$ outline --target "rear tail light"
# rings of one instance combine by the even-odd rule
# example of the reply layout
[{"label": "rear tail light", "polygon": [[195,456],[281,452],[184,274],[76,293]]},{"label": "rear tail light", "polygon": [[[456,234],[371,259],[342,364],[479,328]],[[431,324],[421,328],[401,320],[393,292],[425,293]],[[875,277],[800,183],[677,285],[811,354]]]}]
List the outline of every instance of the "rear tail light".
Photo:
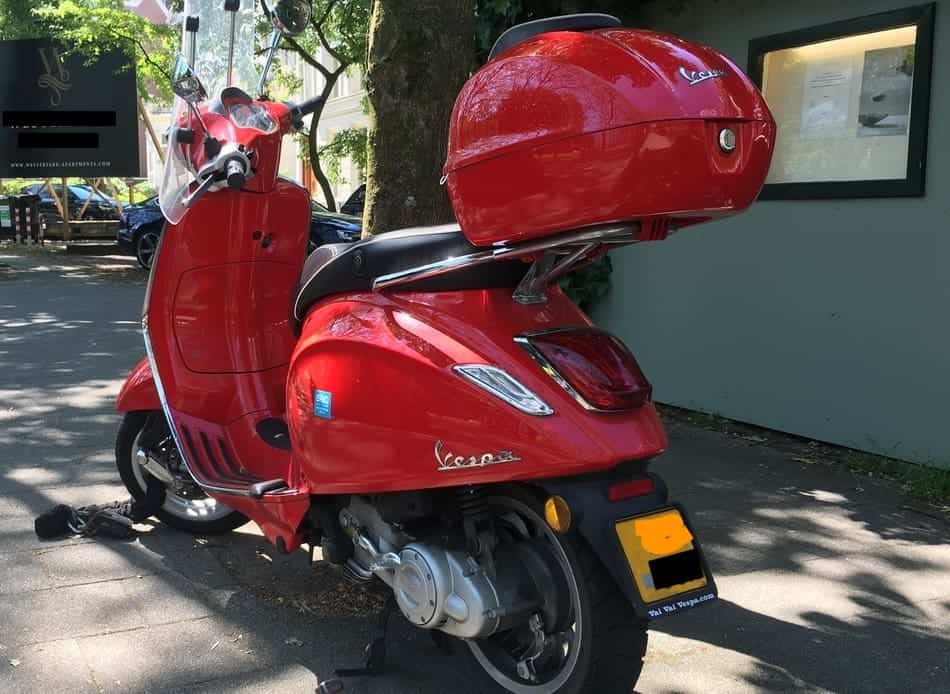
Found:
[{"label": "rear tail light", "polygon": [[585,408],[598,411],[617,411],[635,409],[649,401],[653,390],[630,351],[616,337],[595,328],[576,328],[520,336],[516,340],[548,374]]}]

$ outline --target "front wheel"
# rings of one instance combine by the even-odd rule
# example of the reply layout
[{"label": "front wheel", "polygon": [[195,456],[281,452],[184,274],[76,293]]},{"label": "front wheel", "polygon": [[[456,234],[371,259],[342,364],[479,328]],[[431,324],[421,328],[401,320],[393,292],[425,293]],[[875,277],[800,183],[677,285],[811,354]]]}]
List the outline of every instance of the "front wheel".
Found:
[{"label": "front wheel", "polygon": [[[530,540],[545,542],[556,558],[562,575],[555,578],[567,587],[561,609],[567,613],[557,619],[560,631],[543,629],[540,620],[479,640],[467,641],[472,656],[480,669],[505,690],[518,694],[578,694],[589,692],[600,694],[631,694],[639,677],[647,644],[646,623],[638,618],[617,584],[586,542],[574,530],[565,535],[557,535],[544,520],[540,500],[520,490],[513,490],[487,500],[497,521],[500,541],[514,543]],[[529,661],[527,653],[538,653]]]},{"label": "front wheel", "polygon": [[190,477],[183,467],[163,413],[139,411],[127,413],[124,417],[117,435],[115,452],[118,471],[125,486],[137,501],[145,498],[149,473],[136,461],[136,453],[141,448],[175,475],[176,481],[174,488],[166,484],[165,502],[155,515],[164,523],[177,529],[196,534],[219,534],[229,532],[246,523],[248,519],[244,516],[205,494]]}]

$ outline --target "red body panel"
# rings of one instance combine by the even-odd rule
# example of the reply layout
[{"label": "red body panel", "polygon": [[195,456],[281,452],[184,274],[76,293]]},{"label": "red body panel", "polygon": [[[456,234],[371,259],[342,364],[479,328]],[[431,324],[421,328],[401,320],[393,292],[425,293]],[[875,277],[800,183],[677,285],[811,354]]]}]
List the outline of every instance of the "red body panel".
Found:
[{"label": "red body panel", "polygon": [[120,412],[145,411],[161,409],[161,405],[149,363],[147,358],[143,358],[131,371],[120,391],[116,403],[116,410]]},{"label": "red body panel", "polygon": [[[447,186],[459,223],[469,240],[478,245],[518,241],[598,224],[666,218],[662,227],[677,228],[743,210],[756,198],[768,172],[776,128],[762,96],[744,73],[720,53],[670,36],[645,31],[613,29],[589,32],[550,32],[522,42],[483,67],[464,86],[453,111],[446,164]],[[718,135],[725,126],[737,132],[736,150],[727,154],[719,147]]]},{"label": "red body panel", "polygon": [[[536,365],[512,339],[523,332],[567,325],[588,325],[588,319],[556,288],[550,288],[548,305],[523,306],[512,301],[509,289],[391,295],[361,294],[327,300],[309,313],[293,358],[287,390],[287,418],[294,446],[293,464],[300,467],[316,491],[331,493],[394,491],[570,475],[608,468],[622,461],[653,456],[664,450],[667,441],[652,403],[631,412],[600,414],[586,411]],[[457,364],[488,364],[504,368],[555,409],[555,415],[541,417],[524,414],[456,374],[451,367]],[[509,450],[520,461],[477,468],[439,471],[437,455],[481,456]],[[314,415],[314,389],[332,393],[331,418]]]},{"label": "red body panel", "polygon": [[258,521],[272,542],[279,537],[290,550],[298,545],[297,529],[309,503],[309,488],[292,473],[289,452],[267,445],[254,430],[257,423],[264,419],[283,416],[287,365],[296,341],[289,321],[290,298],[304,261],[310,218],[309,195],[303,188],[281,180],[269,194],[221,190],[198,201],[181,223],[165,226],[158,261],[152,271],[147,302],[147,324],[155,362],[169,406],[190,464],[200,481],[212,481],[222,457],[233,461],[235,467],[260,480],[286,478],[296,492],[272,497],[265,505],[228,495],[218,499]]}]

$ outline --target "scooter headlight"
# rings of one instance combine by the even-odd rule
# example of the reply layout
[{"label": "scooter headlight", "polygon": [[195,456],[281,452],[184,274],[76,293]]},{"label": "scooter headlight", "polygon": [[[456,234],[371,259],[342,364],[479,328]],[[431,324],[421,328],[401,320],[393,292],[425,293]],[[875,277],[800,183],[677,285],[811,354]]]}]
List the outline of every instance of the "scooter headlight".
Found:
[{"label": "scooter headlight", "polygon": [[527,414],[537,416],[544,416],[553,414],[554,410],[530,390],[502,369],[490,365],[457,365],[453,367],[456,372],[488,392]]}]

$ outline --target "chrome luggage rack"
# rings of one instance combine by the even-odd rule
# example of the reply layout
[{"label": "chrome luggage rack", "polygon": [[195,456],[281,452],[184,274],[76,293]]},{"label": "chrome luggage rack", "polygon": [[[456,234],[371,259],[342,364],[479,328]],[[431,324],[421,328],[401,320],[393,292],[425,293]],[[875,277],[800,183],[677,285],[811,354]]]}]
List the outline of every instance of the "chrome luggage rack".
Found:
[{"label": "chrome luggage rack", "polygon": [[584,263],[604,246],[625,245],[638,242],[639,223],[621,225],[606,225],[570,231],[540,239],[511,244],[499,244],[485,250],[450,258],[377,277],[373,285],[373,291],[380,291],[403,284],[430,278],[465,268],[501,260],[539,254],[513,293],[513,299],[520,304],[538,304],[547,302],[545,287],[569,271]]}]

